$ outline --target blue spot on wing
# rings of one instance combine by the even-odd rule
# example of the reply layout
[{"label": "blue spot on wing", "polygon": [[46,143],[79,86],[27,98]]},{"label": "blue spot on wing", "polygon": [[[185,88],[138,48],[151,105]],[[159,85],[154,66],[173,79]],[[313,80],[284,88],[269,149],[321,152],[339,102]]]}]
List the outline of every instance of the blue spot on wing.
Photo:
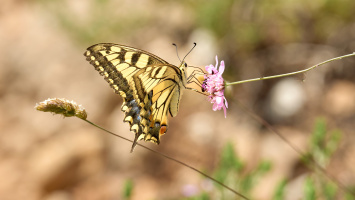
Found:
[{"label": "blue spot on wing", "polygon": [[128,104],[129,105],[127,106],[131,108],[127,114],[125,115],[130,116],[133,118],[133,121],[131,125],[136,124],[140,125],[141,116],[140,115],[141,107],[137,105],[137,104],[135,100],[131,100]]}]

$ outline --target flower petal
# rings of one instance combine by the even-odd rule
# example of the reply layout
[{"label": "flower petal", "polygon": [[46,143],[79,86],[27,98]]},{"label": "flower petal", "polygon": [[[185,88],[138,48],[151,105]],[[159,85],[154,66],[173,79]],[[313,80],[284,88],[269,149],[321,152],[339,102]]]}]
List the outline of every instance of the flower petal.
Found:
[{"label": "flower petal", "polygon": [[223,108],[225,117],[226,119],[226,107],[224,105]]},{"label": "flower petal", "polygon": [[215,112],[218,108],[218,105],[216,103],[212,105],[214,106],[212,108]]},{"label": "flower petal", "polygon": [[226,108],[228,108],[228,103],[225,97],[224,96],[225,103],[224,101]]},{"label": "flower petal", "polygon": [[212,69],[213,65],[208,65],[206,66],[205,67],[206,71],[210,74],[212,74]]},{"label": "flower petal", "polygon": [[224,61],[221,61],[221,63],[219,69],[219,74],[222,75],[225,69]]},{"label": "flower petal", "polygon": [[220,90],[214,93],[214,94],[218,96],[223,96],[224,95],[224,91],[222,90]]}]

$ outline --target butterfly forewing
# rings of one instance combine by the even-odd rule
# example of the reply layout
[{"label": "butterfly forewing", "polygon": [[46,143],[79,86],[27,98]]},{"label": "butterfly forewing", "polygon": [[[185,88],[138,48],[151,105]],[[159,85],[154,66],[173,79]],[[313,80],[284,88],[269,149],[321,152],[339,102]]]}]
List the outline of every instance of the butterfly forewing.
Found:
[{"label": "butterfly forewing", "polygon": [[124,121],[129,123],[132,131],[135,133],[135,141],[132,147],[132,151],[137,140],[151,141],[155,143],[159,144],[160,140],[160,136],[164,134],[167,130],[168,122],[167,115],[168,111],[172,116],[176,116],[181,96],[181,89],[183,85],[182,80],[183,75],[179,69],[175,66],[171,65],[162,59],[148,52],[123,45],[105,43],[94,45],[88,48],[84,55],[86,56],[88,61],[95,67],[115,91],[122,96],[124,101],[121,108],[125,113]]}]

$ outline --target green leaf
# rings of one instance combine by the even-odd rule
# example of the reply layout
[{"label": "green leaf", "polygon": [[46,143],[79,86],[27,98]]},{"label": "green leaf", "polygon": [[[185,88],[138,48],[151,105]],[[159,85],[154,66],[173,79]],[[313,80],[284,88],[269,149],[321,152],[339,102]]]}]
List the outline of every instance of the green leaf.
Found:
[{"label": "green leaf", "polygon": [[316,200],[316,191],[315,186],[313,180],[309,177],[308,176],[305,182],[304,189],[304,195],[305,193],[304,197],[306,197],[303,199],[308,200]]},{"label": "green leaf", "polygon": [[328,182],[329,183],[324,183],[320,186],[322,186],[323,197],[324,196],[326,200],[332,200],[337,198],[335,198],[336,196],[337,189],[336,185],[333,184]]},{"label": "green leaf", "polygon": [[127,200],[131,198],[132,193],[134,186],[133,187],[133,182],[131,180],[127,180],[124,185],[123,192],[123,199],[126,199]]},{"label": "green leaf", "polygon": [[284,199],[285,187],[287,183],[287,181],[286,180],[282,180],[277,187],[275,191],[272,199],[277,200],[282,200]]}]

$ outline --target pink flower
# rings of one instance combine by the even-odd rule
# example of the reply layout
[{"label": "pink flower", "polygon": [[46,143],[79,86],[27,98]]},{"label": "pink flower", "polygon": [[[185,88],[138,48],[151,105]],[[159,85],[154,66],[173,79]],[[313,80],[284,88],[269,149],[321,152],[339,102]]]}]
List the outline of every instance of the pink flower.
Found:
[{"label": "pink flower", "polygon": [[210,102],[213,103],[213,109],[214,111],[219,110],[223,107],[225,118],[226,116],[226,108],[228,108],[228,104],[226,99],[224,95],[224,90],[225,86],[223,77],[222,76],[222,72],[223,74],[225,68],[224,61],[221,61],[220,66],[218,72],[218,59],[216,55],[216,64],[214,67],[212,64],[205,67],[206,70],[208,74],[205,75],[205,79],[202,85],[203,91],[205,91],[210,94],[209,95],[208,97]]}]

